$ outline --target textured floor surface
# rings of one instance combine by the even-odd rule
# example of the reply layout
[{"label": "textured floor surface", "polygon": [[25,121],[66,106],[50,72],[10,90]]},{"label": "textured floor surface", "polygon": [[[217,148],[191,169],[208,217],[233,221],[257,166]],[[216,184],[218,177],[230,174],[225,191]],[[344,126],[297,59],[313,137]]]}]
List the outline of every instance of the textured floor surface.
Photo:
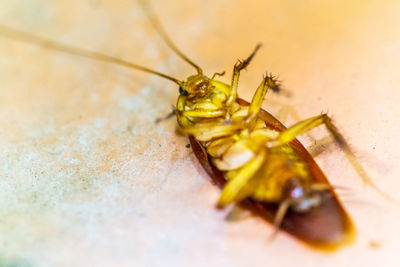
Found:
[{"label": "textured floor surface", "polygon": [[[192,154],[186,138],[175,133],[176,122],[172,120],[155,125],[154,120],[168,113],[178,94],[176,86],[168,81],[134,71],[9,40],[0,37],[0,266],[206,266],[361,266],[400,266],[398,254],[400,211],[374,191],[365,187],[340,151],[326,139],[327,133],[322,127],[311,134],[322,141],[311,148],[332,184],[350,188],[340,193],[345,206],[354,220],[358,231],[355,243],[329,255],[309,249],[282,233],[271,244],[267,240],[273,228],[254,217],[232,222],[225,220],[228,210],[218,211],[214,207],[219,191],[212,185]],[[151,2],[166,29],[178,45],[209,74],[226,69],[228,75],[221,79],[229,83],[233,63],[248,54],[259,41],[264,46],[241,78],[239,94],[248,100],[266,71],[279,75],[289,96],[268,96],[263,106],[290,125],[294,120],[286,107],[292,107],[303,119],[327,110],[353,147],[360,161],[380,188],[400,203],[400,154],[397,142],[400,131],[400,53],[400,4],[396,1],[361,1],[309,2],[251,1],[172,0]],[[102,52],[151,67],[181,79],[194,71],[173,54],[155,33],[136,1],[125,0],[89,0],[77,1],[25,0],[21,1],[3,1],[0,5],[0,23],[70,44]],[[306,145],[311,143],[306,137],[301,139]]]}]

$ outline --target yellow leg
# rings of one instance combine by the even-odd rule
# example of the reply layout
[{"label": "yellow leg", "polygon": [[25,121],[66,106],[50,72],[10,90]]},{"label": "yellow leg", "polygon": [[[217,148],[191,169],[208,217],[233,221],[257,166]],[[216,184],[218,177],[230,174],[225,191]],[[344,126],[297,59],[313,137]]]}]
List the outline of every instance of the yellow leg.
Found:
[{"label": "yellow leg", "polygon": [[[269,100],[268,102],[269,106],[273,105],[278,107],[279,108],[276,114],[278,116],[276,116],[280,121],[284,123],[287,122],[289,117],[290,117],[295,121],[300,121],[301,119],[295,108],[294,109],[292,105],[290,105],[280,102],[273,101]],[[311,143],[312,144],[316,143],[316,139],[308,132],[305,133]]]},{"label": "yellow leg", "polygon": [[362,166],[358,161],[355,155],[352,151],[350,147],[344,138],[339,132],[336,127],[332,122],[331,118],[326,114],[322,114],[317,116],[301,121],[290,127],[279,135],[276,140],[268,144],[270,146],[277,146],[281,145],[286,144],[295,139],[295,137],[302,134],[307,132],[313,128],[318,126],[324,124],[334,139],[336,144],[341,148],[351,164],[355,170],[362,179],[364,183],[372,187],[372,188],[386,199],[395,204],[399,205],[394,199],[386,194],[378,187],[376,185],[366,172]]},{"label": "yellow leg", "polygon": [[317,116],[301,121],[295,124],[284,131],[277,137],[277,139],[269,144],[271,146],[277,146],[289,143],[296,138],[296,136],[303,134],[320,125],[324,124],[330,133],[334,138],[335,142],[342,148],[347,157],[355,160],[355,156],[347,142],[345,140],[343,136],[339,133],[337,129],[332,122],[330,117],[326,114],[322,114]]},{"label": "yellow leg", "polygon": [[330,118],[326,114],[322,114],[317,116],[301,121],[295,124],[284,131],[279,135],[275,141],[271,142],[270,146],[277,146],[289,143],[296,138],[296,136],[303,134],[309,131],[313,128],[318,126],[322,124],[326,125],[328,129],[334,137],[336,142],[340,145],[348,146],[344,139],[338,132],[331,122]]},{"label": "yellow leg", "polygon": [[226,102],[226,104],[228,107],[232,105],[236,100],[237,96],[237,90],[240,73],[241,70],[247,67],[250,62],[255,55],[257,51],[261,46],[259,43],[255,48],[251,55],[246,59],[242,61],[237,62],[234,66],[231,84],[231,92]]},{"label": "yellow leg", "polygon": [[217,72],[215,72],[211,78],[211,80],[215,80],[213,79],[217,76],[221,76],[225,75],[225,71],[223,71],[219,73]]},{"label": "yellow leg", "polygon": [[198,141],[205,142],[221,137],[231,135],[235,133],[239,130],[239,126],[235,125],[222,125],[224,124],[219,125],[214,123],[202,123],[201,125],[197,124],[195,126],[187,128],[182,129],[183,132],[187,134],[193,135]]},{"label": "yellow leg", "polygon": [[277,87],[279,87],[278,86],[273,77],[269,75],[267,75],[263,80],[257,89],[250,104],[247,117],[246,119],[246,123],[248,124],[250,129],[253,128],[260,110],[266,94],[269,88],[273,89]]},{"label": "yellow leg", "polygon": [[198,109],[196,110],[191,110],[183,111],[182,114],[183,116],[188,117],[192,117],[209,118],[214,118],[223,116],[225,114],[224,110],[202,110]]},{"label": "yellow leg", "polygon": [[222,207],[227,205],[235,201],[239,201],[238,196],[241,190],[254,175],[258,170],[261,166],[264,161],[266,154],[266,150],[261,149],[259,153],[252,160],[239,170],[236,176],[227,183],[223,190],[218,202],[218,207]]}]

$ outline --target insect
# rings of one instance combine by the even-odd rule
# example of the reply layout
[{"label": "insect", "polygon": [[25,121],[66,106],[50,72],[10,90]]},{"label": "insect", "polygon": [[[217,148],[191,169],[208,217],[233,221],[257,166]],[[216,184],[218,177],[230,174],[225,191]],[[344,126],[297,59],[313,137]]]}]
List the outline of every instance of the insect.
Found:
[{"label": "insect", "polygon": [[[210,78],[204,74],[202,69],[177,49],[162,29],[156,19],[151,20],[173,50],[196,69],[197,73],[183,81],[153,70],[99,53],[88,51],[57,43],[24,33],[2,27],[2,33],[12,38],[32,42],[67,52],[113,63],[144,71],[167,79],[179,85],[180,94],[175,113],[183,132],[191,136],[191,142],[195,152],[206,168],[211,168],[210,172],[214,179],[221,179],[220,184],[226,183],[218,205],[222,207],[230,203],[246,201],[257,211],[263,212],[263,216],[273,221],[277,228],[283,229],[308,242],[336,244],[351,234],[351,222],[336,199],[332,189],[315,163],[300,144],[294,138],[319,124],[325,124],[337,141],[347,154],[352,155],[348,146],[326,115],[321,115],[299,123],[286,129],[275,119],[260,108],[267,90],[279,90],[279,85],[272,75],[265,76],[249,106],[237,96],[237,91],[240,72],[249,64],[259,47],[245,60],[235,65],[231,84],[227,85],[217,80],[218,72]],[[323,220],[328,220],[329,224],[324,224]]]}]

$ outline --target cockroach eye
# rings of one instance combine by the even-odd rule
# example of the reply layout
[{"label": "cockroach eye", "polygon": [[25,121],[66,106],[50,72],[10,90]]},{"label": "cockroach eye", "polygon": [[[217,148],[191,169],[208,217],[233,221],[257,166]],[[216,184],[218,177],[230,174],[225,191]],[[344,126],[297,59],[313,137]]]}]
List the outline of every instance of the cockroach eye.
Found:
[{"label": "cockroach eye", "polygon": [[189,93],[180,86],[179,89],[179,94],[182,96],[187,96],[188,94]]}]

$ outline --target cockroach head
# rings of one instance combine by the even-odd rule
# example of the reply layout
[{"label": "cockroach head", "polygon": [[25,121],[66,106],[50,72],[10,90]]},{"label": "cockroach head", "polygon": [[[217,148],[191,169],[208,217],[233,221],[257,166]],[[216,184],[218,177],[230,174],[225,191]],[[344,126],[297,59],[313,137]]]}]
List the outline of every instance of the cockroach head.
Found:
[{"label": "cockroach head", "polygon": [[189,76],[187,79],[179,88],[179,92],[181,96],[187,96],[191,97],[196,96],[204,96],[208,91],[210,80],[209,78],[201,74],[195,74],[197,75]]},{"label": "cockroach head", "polygon": [[283,193],[283,199],[290,200],[290,208],[296,212],[300,213],[309,211],[314,208],[319,206],[323,200],[321,191],[313,190],[311,185],[307,184],[303,179],[295,177],[291,179],[286,182]]}]

